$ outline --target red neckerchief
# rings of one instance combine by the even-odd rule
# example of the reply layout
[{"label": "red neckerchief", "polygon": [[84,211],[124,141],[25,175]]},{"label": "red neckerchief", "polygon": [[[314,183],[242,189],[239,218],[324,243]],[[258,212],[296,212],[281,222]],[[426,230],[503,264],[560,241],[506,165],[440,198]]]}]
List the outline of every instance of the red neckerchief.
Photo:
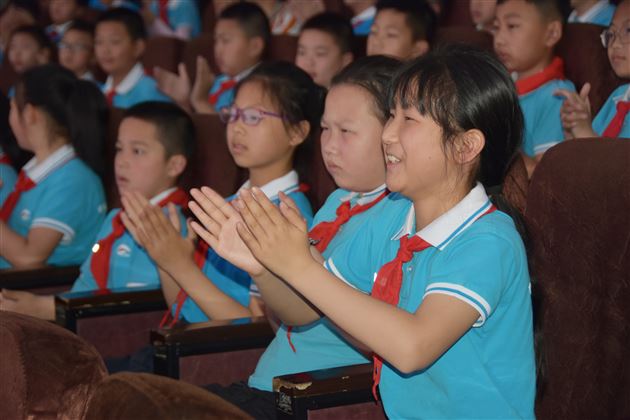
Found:
[{"label": "red neckerchief", "polygon": [[168,11],[168,1],[170,0],[159,0],[159,6],[158,4],[159,12],[159,16],[160,18],[165,24],[170,26],[169,22]]},{"label": "red neckerchief", "polygon": [[15,207],[19,201],[21,194],[35,187],[36,183],[29,177],[23,169],[19,173],[16,183],[13,190],[7,197],[0,211],[0,220],[7,222],[9,219]]},{"label": "red neckerchief", "polygon": [[[400,245],[396,257],[391,261],[382,266],[378,272],[374,284],[371,295],[375,298],[394,306],[398,306],[403,277],[402,266],[413,258],[414,254],[432,246],[418,235],[411,236],[413,237],[403,236],[400,240]],[[381,371],[383,360],[380,356],[374,353],[373,358],[374,365],[373,370],[373,386],[372,391],[375,399],[378,401],[377,387],[380,381]],[[496,207],[492,204],[489,209],[483,214],[479,218],[495,211]]]},{"label": "red neckerchief", "polygon": [[[115,241],[125,233],[125,229],[120,216],[121,212],[120,210],[112,220],[112,232],[104,238],[98,241],[96,249],[93,254],[90,264],[90,269],[99,290],[103,290],[107,289],[108,277],[110,266],[110,262],[112,247]],[[188,196],[186,192],[178,188],[158,203],[158,207],[162,207],[171,202],[182,207],[186,207],[188,200]]]},{"label": "red neckerchief", "polygon": [[[312,228],[309,234],[309,238],[314,241],[318,241],[314,245],[319,252],[323,253],[343,224],[347,223],[353,216],[366,211],[379,202],[390,192],[386,190],[371,202],[361,205],[356,205],[351,208],[350,200],[343,203],[336,209],[336,219],[332,221],[322,222]],[[294,354],[297,350],[291,340],[292,326],[287,326],[287,340]]]},{"label": "red neckerchief", "polygon": [[630,110],[630,102],[624,101],[619,101],[616,105],[616,113],[602,134],[602,137],[609,137],[614,138],[618,136],[623,126],[625,118]]},{"label": "red neckerchief", "polygon": [[0,153],[0,164],[12,165],[12,163],[10,158],[8,155]]},{"label": "red neckerchief", "polygon": [[229,78],[223,81],[222,81],[219,87],[216,92],[210,94],[208,99],[210,104],[215,105],[218,101],[220,96],[225,92],[233,88],[237,84],[236,80],[232,78]]},{"label": "red neckerchief", "polygon": [[550,64],[543,70],[530,76],[520,79],[515,82],[518,95],[521,96],[526,94],[534,90],[552,80],[564,80],[565,78],[563,60],[559,57],[554,57]]}]

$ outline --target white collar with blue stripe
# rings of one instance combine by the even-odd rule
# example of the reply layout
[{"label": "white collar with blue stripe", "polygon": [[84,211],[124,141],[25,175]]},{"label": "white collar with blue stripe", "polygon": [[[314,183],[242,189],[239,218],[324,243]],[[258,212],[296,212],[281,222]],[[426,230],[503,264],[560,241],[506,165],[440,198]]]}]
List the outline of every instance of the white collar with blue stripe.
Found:
[{"label": "white collar with blue stripe", "polygon": [[73,159],[76,155],[74,148],[71,145],[67,144],[58,149],[40,163],[37,162],[34,156],[23,168],[30,179],[37,184],[45,178],[51,173],[69,161]]},{"label": "white collar with blue stripe", "polygon": [[386,189],[386,184],[383,184],[371,191],[362,193],[356,192],[351,192],[348,194],[341,197],[340,200],[343,204],[344,203],[351,200],[358,196],[359,197],[356,201],[356,205],[363,205],[371,202],[378,198]]},{"label": "white collar with blue stripe", "polygon": [[167,197],[172,193],[178,189],[176,187],[172,187],[158,194],[149,200],[151,205],[156,205],[161,201]]},{"label": "white collar with blue stripe", "polygon": [[630,101],[630,84],[628,84],[628,86],[624,93],[613,98],[613,100],[615,103],[615,104],[621,101],[627,102]]},{"label": "white collar with blue stripe", "polygon": [[[442,250],[456,237],[464,231],[489,210],[492,204],[489,199],[482,184],[478,183],[459,203],[418,232],[416,234],[434,247]],[[401,228],[391,239],[394,240],[399,240],[404,236],[412,234],[415,229],[415,211],[411,205],[404,224]]]},{"label": "white collar with blue stripe", "polygon": [[569,16],[567,21],[570,23],[589,23],[597,14],[601,12],[604,8],[609,7],[610,4],[608,0],[600,0],[596,3],[583,14],[579,17],[574,9]]},{"label": "white collar with blue stripe", "polygon": [[[116,94],[125,94],[132,90],[144,75],[144,68],[141,63],[137,62],[134,66],[125,77],[115,88]],[[107,93],[112,89],[113,85],[113,78],[110,74],[107,79],[103,87],[103,91]]]},{"label": "white collar with blue stripe", "polygon": [[[285,194],[289,194],[298,190],[299,188],[299,178],[297,173],[295,170],[291,170],[290,172],[283,176],[275,179],[264,185],[260,188],[265,195],[271,200],[277,199],[280,191],[284,192]],[[248,179],[239,189],[239,191],[244,188],[251,188],[251,184]]]}]

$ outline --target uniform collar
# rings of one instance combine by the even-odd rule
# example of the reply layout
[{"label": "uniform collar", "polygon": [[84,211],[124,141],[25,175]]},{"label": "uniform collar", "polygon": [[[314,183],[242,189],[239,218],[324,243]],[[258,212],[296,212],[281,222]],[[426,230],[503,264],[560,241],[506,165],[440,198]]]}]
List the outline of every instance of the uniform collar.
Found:
[{"label": "uniform collar", "polygon": [[626,89],[622,94],[615,97],[613,99],[614,102],[617,103],[621,101],[625,102],[629,102],[630,100],[630,85],[629,83]]},{"label": "uniform collar", "polygon": [[[260,188],[265,195],[270,199],[273,199],[277,197],[279,192],[281,191],[287,194],[298,190],[299,186],[299,178],[296,171],[294,169],[285,175],[271,181]],[[239,190],[239,191],[244,188],[250,188],[250,181],[248,180],[243,185]]]},{"label": "uniform collar", "polygon": [[23,168],[26,173],[31,180],[36,183],[40,182],[56,169],[62,166],[76,156],[74,149],[71,145],[66,144],[54,152],[40,163],[37,162],[35,157],[30,160]]},{"label": "uniform collar", "polygon": [[573,22],[586,23],[590,22],[593,18],[605,8],[609,6],[609,0],[601,0],[596,3],[581,16],[578,16],[575,10],[572,11],[568,18],[568,22]]},{"label": "uniform collar", "polygon": [[58,34],[63,34],[66,30],[73,22],[72,20],[71,20],[61,24],[52,24],[48,27],[53,30]]},{"label": "uniform collar", "polygon": [[95,78],[92,72],[88,70],[80,76],[80,79],[82,80],[93,81],[91,82],[95,81]]},{"label": "uniform collar", "polygon": [[340,198],[340,201],[343,202],[351,201],[353,199],[357,197],[356,204],[363,205],[371,202],[378,198],[386,189],[386,184],[382,184],[382,185],[373,190],[369,192],[362,193],[356,192],[352,192]]},{"label": "uniform collar", "polygon": [[172,187],[160,193],[149,200],[151,205],[156,205],[165,198],[172,193],[177,190],[177,187]]},{"label": "uniform collar", "polygon": [[[134,66],[120,83],[115,87],[116,94],[125,94],[129,92],[140,80],[144,75],[144,69],[141,63],[137,62]],[[108,92],[112,89],[113,83],[113,77],[109,75],[103,88],[104,92]]]},{"label": "uniform collar", "polygon": [[[478,183],[459,203],[415,234],[442,251],[453,239],[463,232],[487,211],[492,205],[488,197],[482,184]],[[395,240],[399,240],[404,236],[412,234],[415,229],[415,214],[413,206],[411,206],[404,223],[400,230],[390,239]]]},{"label": "uniform collar", "polygon": [[370,6],[370,7],[366,9],[351,19],[351,23],[353,26],[357,25],[361,22],[368,20],[374,17],[376,13],[376,7],[374,6]]},{"label": "uniform collar", "polygon": [[234,77],[233,78],[237,83],[239,82],[250,74],[260,63],[256,63],[256,64],[245,70],[241,72]]}]

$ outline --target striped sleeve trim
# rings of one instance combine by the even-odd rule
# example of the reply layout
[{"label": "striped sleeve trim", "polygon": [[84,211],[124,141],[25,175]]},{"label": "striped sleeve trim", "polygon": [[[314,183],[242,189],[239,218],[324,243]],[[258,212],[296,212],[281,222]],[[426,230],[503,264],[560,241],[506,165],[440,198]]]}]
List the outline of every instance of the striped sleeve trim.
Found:
[{"label": "striped sleeve trim", "polygon": [[359,289],[344,278],[333,262],[332,258],[330,258],[324,262],[324,267],[330,272],[345,283],[346,284],[354,289],[358,290],[362,292],[364,292],[363,291]]},{"label": "striped sleeve trim", "polygon": [[560,143],[560,141],[555,141],[553,142],[549,142],[537,145],[534,148],[534,153],[537,154],[545,153],[547,150],[556,145]]},{"label": "striped sleeve trim", "polygon": [[461,285],[441,282],[442,283],[433,283],[428,286],[425,292],[425,297],[431,294],[443,294],[454,297],[472,306],[480,315],[477,321],[473,325],[473,327],[481,327],[492,312],[492,308],[484,298],[475,292]]},{"label": "striped sleeve trim", "polygon": [[62,244],[69,244],[74,239],[75,235],[75,231],[71,227],[66,224],[54,219],[48,218],[38,218],[33,221],[31,227],[45,227],[59,232],[63,234]]}]

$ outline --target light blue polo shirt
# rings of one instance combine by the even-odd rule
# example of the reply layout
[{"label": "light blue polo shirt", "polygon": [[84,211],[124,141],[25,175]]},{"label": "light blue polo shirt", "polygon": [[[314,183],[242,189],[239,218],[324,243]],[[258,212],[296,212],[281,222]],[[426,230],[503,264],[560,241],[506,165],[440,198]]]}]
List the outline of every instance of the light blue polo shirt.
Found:
[{"label": "light blue polo shirt", "polygon": [[526,94],[519,96],[520,103],[524,117],[525,123],[525,129],[523,143],[522,147],[525,154],[531,157],[545,152],[550,148],[564,140],[564,135],[560,117],[560,110],[564,100],[562,97],[553,95],[557,89],[564,89],[575,92],[575,86],[571,81],[565,80],[552,80],[532,91]]},{"label": "light blue polo shirt", "polygon": [[366,9],[351,19],[351,24],[353,28],[353,31],[356,36],[369,36],[371,29],[376,13],[376,6],[371,6]]},{"label": "light blue polo shirt", "polygon": [[[11,164],[5,163],[0,163],[0,181],[3,183],[0,186],[0,209],[9,194],[13,191],[17,178],[17,173]],[[5,156],[1,147],[0,149],[0,160]]]},{"label": "light blue polo shirt", "polygon": [[[384,363],[379,387],[386,414],[391,419],[434,418],[534,418],[535,378],[535,365],[530,283],[524,246],[511,218],[499,211],[483,215],[491,205],[482,186],[478,184],[460,203],[417,233],[433,246],[415,254],[411,261],[403,265],[403,284],[401,289],[399,307],[414,314],[428,294],[445,294],[472,306],[479,314],[477,322],[450,348],[427,369],[408,374],[401,373],[388,363]],[[392,203],[391,220],[397,219],[398,230],[386,231],[392,227],[391,223],[373,227],[375,231],[345,250],[351,253],[344,255],[335,255],[326,262],[328,269],[363,291],[367,291],[376,276],[375,260],[381,266],[395,258],[400,238],[415,231],[415,215],[412,207],[405,210],[404,202]],[[382,246],[377,248],[373,242],[379,235]]]},{"label": "light blue polo shirt", "polygon": [[140,12],[140,6],[131,0],[113,0],[112,4],[108,5],[104,3],[100,0],[89,0],[88,7],[101,11],[104,11],[114,7],[124,7],[136,12]]},{"label": "light blue polo shirt", "polygon": [[572,11],[568,18],[568,23],[588,23],[608,27],[612,20],[616,7],[607,0],[599,0],[596,4],[591,7],[588,11],[581,16],[578,17],[576,11]]},{"label": "light blue polo shirt", "polygon": [[[190,31],[191,38],[198,36],[201,31],[201,24],[198,7],[196,2],[188,0],[169,0],[167,4],[168,26],[175,31],[180,27],[186,26],[190,28],[191,32]],[[155,16],[159,18],[159,4],[158,0],[153,0],[150,5],[150,9]]]},{"label": "light blue polo shirt", "polygon": [[[249,306],[250,294],[256,294],[257,290],[248,273],[236,267],[218,255],[211,247],[206,256],[206,262],[202,270],[205,276],[217,287],[223,292],[244,306]],[[286,175],[265,185],[261,189],[275,204],[279,203],[278,193],[282,191],[293,199],[310,226],[312,219],[312,211],[309,201],[303,193],[298,191],[299,186],[297,172],[291,171]],[[187,297],[181,309],[180,316],[190,323],[207,322],[209,318],[194,301],[191,297]],[[250,188],[248,180],[241,188]],[[176,308],[176,302],[172,307],[172,313],[175,314]],[[235,195],[228,198],[228,200],[235,199]]]},{"label": "light blue polo shirt", "polygon": [[[616,113],[616,105],[618,101],[630,101],[630,84],[624,84],[615,89],[598,113],[592,124],[592,128],[597,134],[601,136],[608,126]],[[624,138],[630,138],[630,112],[625,118],[620,132],[617,137]]]},{"label": "light blue polo shirt", "polygon": [[[365,363],[370,361],[341,336],[327,318],[322,318],[310,324],[293,328],[291,332],[291,341],[296,349],[295,353],[291,348],[287,336],[287,328],[283,324],[278,330],[274,338],[259,361],[255,371],[249,378],[249,386],[266,391],[272,391],[272,382],[274,377],[293,373]],[[334,255],[337,249],[353,238],[360,237],[367,224],[379,224],[380,220],[387,216],[384,198],[365,212],[355,215],[342,226],[322,254],[324,258]],[[373,191],[363,194],[353,193],[339,188],[331,194],[315,216],[313,226],[323,222],[336,220],[336,209],[344,202],[350,201],[352,207],[368,203],[379,197],[385,190],[385,184]]]},{"label": "light blue polo shirt", "polygon": [[[117,108],[128,108],[139,103],[149,101],[156,101],[171,102],[171,99],[165,95],[158,89],[156,81],[151,77],[145,74],[143,66],[138,62],[122,81],[118,85],[115,89],[116,93],[113,99],[113,106]],[[110,75],[101,89],[105,96],[112,88],[113,80]]]},{"label": "light blue polo shirt", "polygon": [[[214,105],[215,112],[219,112],[222,108],[231,106],[233,104],[235,97],[235,87],[226,90],[219,95],[217,101]],[[222,83],[230,79],[230,76],[224,74],[220,74],[215,80],[210,90],[208,95],[209,97],[219,91]],[[236,76],[234,78],[237,83],[243,79],[251,73],[255,68],[259,64],[257,64],[243,71]]]},{"label": "light blue polo shirt", "polygon": [[[19,235],[26,237],[31,228],[44,227],[63,233],[62,239],[47,260],[47,264],[64,266],[82,263],[88,256],[97,233],[105,217],[106,205],[105,196],[100,179],[85,163],[75,156],[74,148],[66,144],[40,163],[36,163],[35,157],[24,166],[27,175],[36,183],[35,187],[21,194],[20,198],[9,219],[8,226]],[[0,256],[0,268],[7,268],[11,265]]]},{"label": "light blue polo shirt", "polygon": [[[114,241],[110,258],[107,285],[109,289],[156,286],[160,285],[159,273],[155,263],[144,249],[135,241],[130,233],[126,231],[121,237]],[[80,275],[73,285],[72,290],[74,292],[98,290],[98,286],[91,270],[92,252],[89,257],[82,263]],[[112,231],[112,220],[122,209],[113,209],[107,216],[97,236],[95,243],[109,235]],[[172,188],[151,199],[150,202],[155,205],[172,193],[176,189]],[[182,228],[182,235],[186,236],[186,219],[179,206],[176,206]],[[165,206],[164,213],[169,212]]]}]

